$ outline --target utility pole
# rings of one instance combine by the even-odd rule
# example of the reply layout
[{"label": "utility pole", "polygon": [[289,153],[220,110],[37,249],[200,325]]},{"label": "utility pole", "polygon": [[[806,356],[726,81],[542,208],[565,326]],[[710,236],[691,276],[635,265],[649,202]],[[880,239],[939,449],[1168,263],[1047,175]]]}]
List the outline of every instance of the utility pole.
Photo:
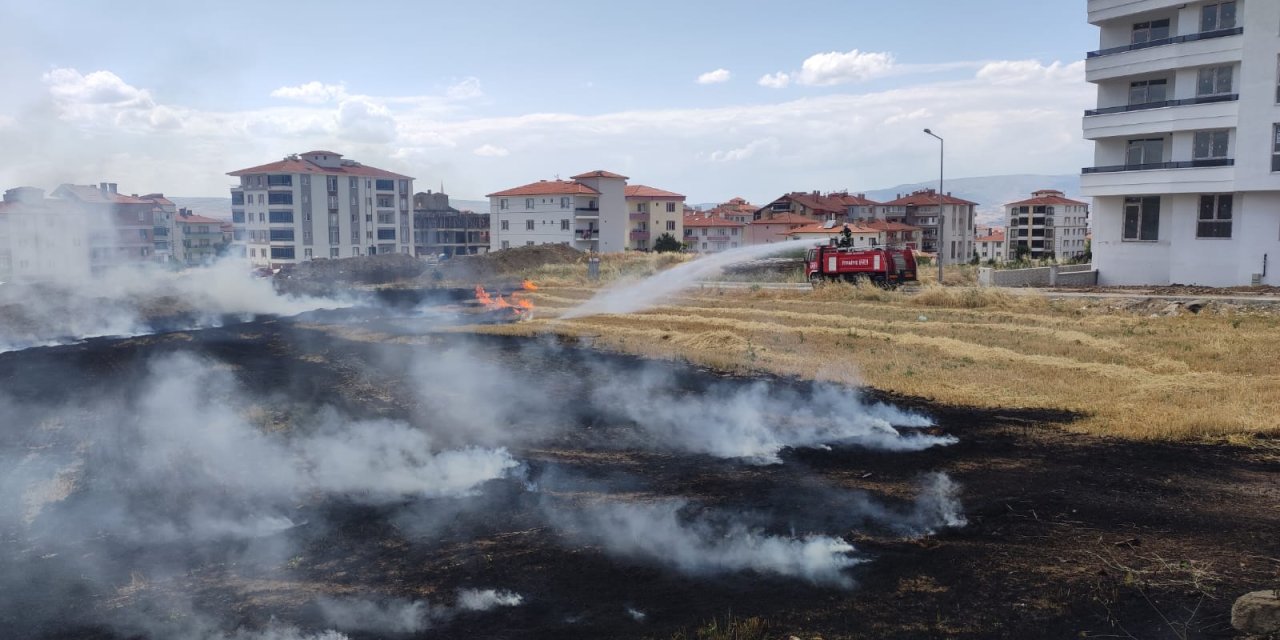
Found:
[{"label": "utility pole", "polygon": [[938,284],[943,285],[943,264],[945,223],[944,208],[944,173],[945,151],[945,142],[943,138],[933,133],[930,129],[926,128],[923,132],[937,139],[940,143],[940,167],[938,193],[938,228],[937,251]]}]

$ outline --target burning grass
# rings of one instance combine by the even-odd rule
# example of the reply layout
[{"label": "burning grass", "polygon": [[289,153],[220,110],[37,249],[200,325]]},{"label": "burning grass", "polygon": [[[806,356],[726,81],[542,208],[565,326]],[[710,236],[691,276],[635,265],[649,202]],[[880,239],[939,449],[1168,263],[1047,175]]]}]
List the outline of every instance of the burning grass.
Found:
[{"label": "burning grass", "polygon": [[532,295],[541,308],[539,320],[517,326],[485,328],[487,332],[529,335],[545,332],[590,337],[598,346],[655,357],[681,359],[730,371],[762,370],[805,378],[828,378],[955,405],[989,408],[1049,408],[1083,414],[1071,428],[1094,434],[1147,440],[1218,439],[1263,446],[1280,433],[1280,373],[1273,364],[1280,358],[1280,317],[1242,312],[1149,316],[1132,312],[1088,309],[1085,301],[1063,302],[987,289],[927,285],[918,293],[891,292],[867,285],[832,284],[814,291],[718,290],[691,291],[668,306],[645,313],[556,320],[552,316],[590,294],[579,287],[547,287]]}]

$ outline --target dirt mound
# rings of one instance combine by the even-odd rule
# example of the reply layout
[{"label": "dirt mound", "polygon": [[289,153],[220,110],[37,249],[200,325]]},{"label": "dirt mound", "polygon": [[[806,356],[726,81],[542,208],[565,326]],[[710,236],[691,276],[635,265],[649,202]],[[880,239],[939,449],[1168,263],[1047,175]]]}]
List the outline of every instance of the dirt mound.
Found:
[{"label": "dirt mound", "polygon": [[530,271],[546,265],[574,263],[585,258],[587,254],[565,245],[555,244],[525,246],[501,250],[479,255],[456,257],[443,263],[440,268],[441,273],[445,278],[471,280],[480,280],[500,276],[522,276]]},{"label": "dirt mound", "polygon": [[336,286],[349,285],[377,285],[408,281],[416,278],[428,270],[429,264],[408,254],[384,254],[340,259],[321,259],[300,263],[289,269],[280,272],[275,279],[277,291],[288,294],[324,295],[331,292]]}]

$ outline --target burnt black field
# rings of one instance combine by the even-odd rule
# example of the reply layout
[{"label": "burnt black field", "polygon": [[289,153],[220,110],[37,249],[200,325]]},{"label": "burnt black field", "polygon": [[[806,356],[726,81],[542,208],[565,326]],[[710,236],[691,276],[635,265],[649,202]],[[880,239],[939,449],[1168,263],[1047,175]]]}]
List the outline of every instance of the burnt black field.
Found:
[{"label": "burnt black field", "polygon": [[[771,394],[801,403],[819,393],[810,383],[766,377],[733,377],[677,363],[655,363],[560,341],[422,333],[424,321],[314,315],[293,321],[275,319],[0,354],[4,425],[0,437],[7,515],[0,538],[0,625],[12,638],[313,637],[336,627],[324,598],[358,599],[387,606],[422,601],[437,610],[414,629],[337,629],[349,637],[662,638],[729,618],[760,618],[772,637],[875,638],[964,637],[1054,637],[1127,632],[1139,637],[1228,637],[1230,599],[1267,578],[1280,524],[1273,456],[1210,445],[1136,444],[1069,435],[1070,415],[1044,411],[973,411],[866,393],[864,402],[885,401],[936,422],[922,434],[957,437],[955,445],[891,452],[853,442],[782,449],[773,465],[691,451],[636,428],[635,419],[599,393],[604,373],[657,375],[673,393],[653,399],[697,427],[709,419],[696,398],[765,385]],[[146,407],[157,390],[155,363],[176,357],[224,373],[230,385],[190,404],[165,404],[176,430],[200,424],[201,413],[227,408],[276,440],[303,439],[332,422],[395,421],[432,434],[432,447],[503,449],[519,466],[457,495],[425,496],[407,492],[370,501],[369,490],[309,491],[271,502],[243,488],[271,482],[272,469],[246,465],[234,482],[209,486],[191,481],[204,473],[200,453],[138,462],[129,447],[141,446],[125,420],[104,418],[102,406]],[[688,570],[644,554],[620,553],[578,521],[557,516],[602,502],[647,505],[680,499],[681,522],[708,522],[712,542],[740,527],[782,541],[818,537],[850,544],[857,562],[817,580],[752,568]],[[940,471],[955,479],[963,525],[907,531],[902,524],[925,480]],[[255,523],[266,513],[289,525],[247,534],[200,530],[190,515],[192,502],[215,502],[220,518]],[[47,461],[61,482],[38,507],[14,492],[19,474]],[[494,589],[521,595],[520,604],[473,612],[456,604],[463,589]],[[173,487],[132,484],[120,461],[149,467],[147,478],[173,478]],[[485,370],[518,382],[519,391],[485,386]],[[363,339],[344,339],[337,322],[362,321]],[[467,415],[488,415],[494,430],[468,430]],[[1204,568],[1199,583],[1186,571],[1158,556]],[[1173,629],[1165,620],[1194,609],[1184,629]],[[450,355],[427,379],[415,372]]]}]

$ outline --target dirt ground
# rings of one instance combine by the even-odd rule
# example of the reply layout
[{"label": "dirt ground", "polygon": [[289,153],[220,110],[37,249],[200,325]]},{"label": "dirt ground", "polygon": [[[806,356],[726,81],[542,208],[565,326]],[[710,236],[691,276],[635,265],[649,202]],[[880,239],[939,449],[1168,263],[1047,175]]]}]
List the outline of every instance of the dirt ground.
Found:
[{"label": "dirt ground", "polygon": [[[0,621],[12,638],[124,638],[95,620],[123,607],[166,615],[172,594],[187,594],[199,609],[219,612],[245,628],[259,628],[272,618],[321,629],[312,601],[322,593],[434,598],[463,586],[499,585],[525,595],[525,605],[490,613],[461,616],[418,637],[557,638],[667,638],[715,619],[760,617],[770,637],[831,638],[1203,638],[1234,637],[1228,622],[1231,601],[1244,592],[1274,586],[1280,578],[1280,456],[1274,451],[1209,444],[1145,443],[1081,435],[1066,428],[1077,416],[1053,411],[956,409],[909,397],[881,397],[931,415],[958,444],[912,453],[883,453],[855,447],[784,451],[782,464],[763,466],[627,446],[626,426],[585,417],[564,436],[525,444],[514,452],[537,474],[561,469],[637,496],[683,496],[711,506],[773,514],[769,528],[840,535],[872,559],[850,571],[858,586],[847,590],[747,572],[709,577],[689,576],[639,560],[613,558],[597,546],[569,539],[539,519],[534,497],[514,481],[493,481],[477,504],[464,508],[431,501],[379,509],[325,500],[299,506],[299,520],[330,523],[288,533],[302,550],[287,564],[271,566],[224,562],[220,548],[119,549],[100,578],[52,578],[22,593],[3,594]],[[275,321],[126,340],[95,339],[84,344],[0,354],[0,384],[11,394],[52,402],[120,386],[157,354],[192,351],[231,365],[245,386],[294,398],[298,416],[321,401],[360,415],[415,419],[415,403],[394,385],[399,371],[372,362],[410,362],[463,340],[495,358],[556,373],[547,379],[580,380],[582,363],[607,359],[623,366],[642,366],[639,358],[527,338],[407,335],[394,324],[367,323],[358,329]],[[918,540],[844,519],[815,487],[861,492],[887,500],[910,498],[921,475],[942,470],[959,482],[967,526]],[[694,390],[711,381],[764,381],[801,387],[808,383],[760,375],[737,377],[668,362],[669,371]],[[440,528],[416,534],[397,526],[393,511],[406,507],[454,513]],[[183,568],[167,577],[138,578],[133,565],[162,554]],[[0,569],[34,561],[9,544]],[[642,622],[625,615],[627,607],[647,613]],[[9,431],[2,446],[25,446]]]}]

